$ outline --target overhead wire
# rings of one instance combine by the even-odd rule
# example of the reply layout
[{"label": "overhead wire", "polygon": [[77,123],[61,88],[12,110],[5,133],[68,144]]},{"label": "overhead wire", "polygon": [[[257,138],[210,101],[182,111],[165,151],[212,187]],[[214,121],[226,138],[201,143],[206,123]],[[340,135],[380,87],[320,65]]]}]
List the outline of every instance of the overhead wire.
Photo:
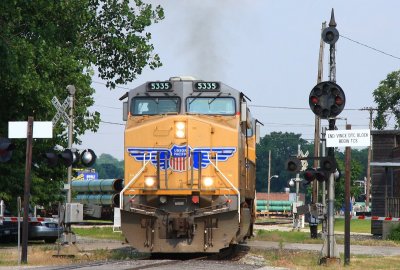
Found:
[{"label": "overhead wire", "polygon": [[383,51],[368,45],[355,40],[340,34],[339,36],[344,38],[359,45],[360,45],[375,51],[390,57],[400,60],[400,57],[394,55],[389,53],[387,53]]}]

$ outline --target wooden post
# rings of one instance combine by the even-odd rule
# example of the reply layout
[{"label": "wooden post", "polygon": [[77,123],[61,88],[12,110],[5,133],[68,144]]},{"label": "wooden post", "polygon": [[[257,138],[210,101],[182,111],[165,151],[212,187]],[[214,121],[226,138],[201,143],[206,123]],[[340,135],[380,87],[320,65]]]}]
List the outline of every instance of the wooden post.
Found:
[{"label": "wooden post", "polygon": [[27,132],[26,158],[25,171],[24,193],[23,212],[22,240],[22,244],[21,263],[27,264],[27,250],[28,234],[29,204],[30,196],[31,174],[32,153],[33,131],[33,117],[28,117]]}]

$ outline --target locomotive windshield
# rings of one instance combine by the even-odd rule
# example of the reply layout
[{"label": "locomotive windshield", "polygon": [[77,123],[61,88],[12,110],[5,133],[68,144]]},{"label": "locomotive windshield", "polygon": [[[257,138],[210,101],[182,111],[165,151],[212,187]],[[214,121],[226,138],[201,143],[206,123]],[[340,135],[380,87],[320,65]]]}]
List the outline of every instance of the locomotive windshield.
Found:
[{"label": "locomotive windshield", "polygon": [[191,97],[186,99],[186,109],[188,113],[205,114],[228,115],[234,115],[236,111],[235,108],[235,99],[230,97]]},{"label": "locomotive windshield", "polygon": [[132,115],[153,115],[160,114],[175,113],[179,113],[180,103],[180,98],[176,97],[136,97],[132,99],[130,111]]}]

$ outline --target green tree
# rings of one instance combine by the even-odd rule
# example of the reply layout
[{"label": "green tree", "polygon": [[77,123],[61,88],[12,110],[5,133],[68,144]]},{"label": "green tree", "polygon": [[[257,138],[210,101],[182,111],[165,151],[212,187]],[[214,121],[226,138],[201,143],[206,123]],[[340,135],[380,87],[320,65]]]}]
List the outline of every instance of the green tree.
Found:
[{"label": "green tree", "polygon": [[124,178],[124,176],[123,161],[119,161],[115,158],[112,156],[108,154],[101,154],[100,156],[93,167],[98,173],[99,177],[99,179],[109,179]]},{"label": "green tree", "polygon": [[395,71],[388,74],[385,80],[381,81],[378,88],[373,91],[374,100],[378,106],[377,114],[374,120],[374,126],[378,129],[384,129],[387,125],[389,120],[393,115],[396,122],[395,127],[397,129],[400,125],[400,108],[399,104],[400,96],[400,69],[399,71]]},{"label": "green tree", "polygon": [[271,192],[283,191],[284,187],[288,187],[288,181],[295,176],[286,171],[285,165],[288,158],[292,156],[296,156],[298,151],[298,144],[303,152],[309,151],[309,156],[313,156],[313,145],[308,143],[307,141],[301,138],[301,134],[274,132],[270,132],[272,133],[263,137],[257,147],[256,190],[261,192],[266,192],[268,183],[267,181],[268,177],[269,151],[271,151],[271,175],[278,175],[278,178],[271,181]]},{"label": "green tree", "polygon": [[[161,65],[158,55],[153,53],[153,46],[150,42],[151,34],[145,31],[148,26],[164,18],[162,7],[154,7],[139,0],[134,1],[135,5],[131,7],[128,0],[113,0],[35,1],[16,0],[12,1],[0,1],[0,99],[3,103],[0,107],[0,137],[7,137],[7,126],[9,121],[26,121],[28,116],[34,116],[35,121],[50,121],[56,112],[51,103],[53,95],[62,101],[67,97],[66,86],[72,83],[77,88],[74,109],[74,142],[80,144],[79,137],[87,130],[97,131],[100,116],[98,112],[90,112],[87,108],[94,104],[92,96],[94,89],[90,86],[94,66],[98,68],[99,75],[112,89],[117,84],[121,84],[134,80],[144,67],[156,68]],[[66,176],[66,168],[50,169],[40,163],[40,154],[58,145],[66,146],[66,125],[60,124],[53,130],[54,138],[34,140],[33,157],[32,186],[32,203],[45,204],[55,199]],[[24,166],[25,162],[25,140],[15,140],[16,146],[11,162],[0,164],[0,197],[8,202],[23,194]]]},{"label": "green tree", "polygon": [[[335,208],[340,209],[344,205],[345,201],[345,168],[344,159],[336,158],[337,164],[338,162],[338,167],[341,172],[341,178],[335,182]],[[360,161],[352,158],[351,162],[350,175],[350,197],[357,197],[363,192],[359,187],[354,185],[355,180],[361,179],[362,165]]]}]

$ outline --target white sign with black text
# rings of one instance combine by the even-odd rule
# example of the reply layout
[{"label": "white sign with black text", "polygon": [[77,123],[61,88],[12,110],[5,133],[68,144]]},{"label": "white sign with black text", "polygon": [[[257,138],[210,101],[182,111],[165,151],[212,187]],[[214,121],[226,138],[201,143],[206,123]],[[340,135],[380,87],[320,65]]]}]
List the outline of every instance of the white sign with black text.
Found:
[{"label": "white sign with black text", "polygon": [[360,129],[356,130],[326,130],[326,147],[345,147],[349,146],[353,147],[364,146],[370,146],[370,129]]}]

